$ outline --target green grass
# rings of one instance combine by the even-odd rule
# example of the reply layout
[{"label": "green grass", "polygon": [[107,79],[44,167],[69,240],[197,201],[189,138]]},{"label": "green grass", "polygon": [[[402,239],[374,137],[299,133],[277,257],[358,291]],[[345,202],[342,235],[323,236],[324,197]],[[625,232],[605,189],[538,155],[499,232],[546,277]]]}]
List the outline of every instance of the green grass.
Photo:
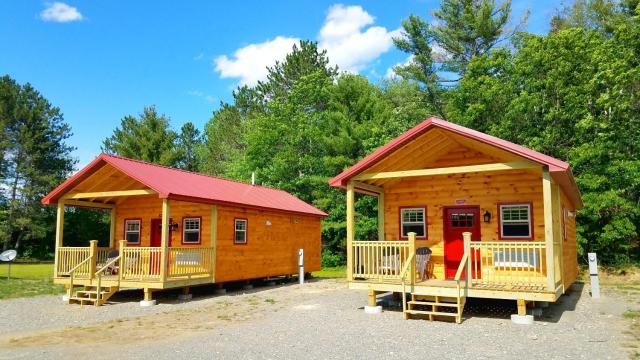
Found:
[{"label": "green grass", "polygon": [[52,281],[53,271],[53,264],[11,264],[11,279],[7,279],[8,264],[0,264],[0,299],[4,299],[35,296],[39,295],[62,294],[64,291],[64,287],[60,285],[54,285]]},{"label": "green grass", "polygon": [[318,278],[345,278],[346,276],[346,266],[340,266],[342,267],[337,267],[323,268],[322,270],[315,272],[312,273],[312,276]]},{"label": "green grass", "polygon": [[640,311],[634,310],[627,310],[623,315],[624,318],[630,319],[632,320],[640,318]]}]

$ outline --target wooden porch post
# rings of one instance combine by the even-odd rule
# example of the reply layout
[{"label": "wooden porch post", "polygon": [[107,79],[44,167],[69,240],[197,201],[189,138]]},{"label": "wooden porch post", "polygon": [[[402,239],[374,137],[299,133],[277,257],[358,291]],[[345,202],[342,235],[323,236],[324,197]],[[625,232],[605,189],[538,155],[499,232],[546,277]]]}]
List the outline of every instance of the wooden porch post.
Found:
[{"label": "wooden porch post", "polygon": [[554,238],[553,219],[552,181],[552,179],[550,175],[548,166],[544,166],[542,172],[543,197],[544,219],[544,227],[545,231],[544,233],[546,257],[547,285],[547,290],[551,291],[555,291],[554,255],[554,246],[553,242]]},{"label": "wooden porch post", "polygon": [[110,211],[110,224],[109,245],[109,249],[114,249],[115,247],[115,238],[116,218],[116,210],[115,205]]},{"label": "wooden porch post", "polygon": [[554,270],[557,258],[558,267],[559,271],[555,273],[555,282],[561,282],[564,294],[563,263],[563,238],[562,217],[563,217],[561,201],[561,191],[558,183],[553,183],[552,189],[553,211],[554,237]]},{"label": "wooden porch post", "polygon": [[471,251],[471,232],[464,232],[462,233],[464,244],[464,253],[468,254],[467,263],[466,262],[465,280],[467,289],[470,287],[471,283],[472,276],[471,269],[471,260],[472,256]]},{"label": "wooden porch post", "polygon": [[118,274],[120,282],[123,278],[123,275],[126,270],[125,267],[125,259],[124,252],[125,248],[127,245],[127,240],[120,240],[119,243],[119,257],[120,255],[119,266]]},{"label": "wooden porch post", "polygon": [[161,241],[161,260],[160,277],[162,282],[166,281],[167,277],[168,256],[169,238],[169,230],[170,208],[169,199],[164,198],[162,206],[162,218]]},{"label": "wooden porch post", "polygon": [[59,200],[57,204],[56,232],[55,237],[54,270],[54,277],[57,277],[58,275],[59,248],[63,246],[64,217],[64,213],[65,209],[64,201]]},{"label": "wooden porch post", "polygon": [[415,256],[416,250],[416,233],[414,232],[409,232],[408,234],[409,248],[409,255],[413,254],[415,259],[411,262],[409,270],[410,274],[410,281],[411,285],[415,285],[416,273],[416,260]]},{"label": "wooden porch post", "polygon": [[211,227],[210,231],[211,231],[210,241],[212,249],[211,254],[212,258],[210,264],[211,262],[211,270],[212,282],[215,282],[216,267],[217,255],[216,250],[217,252],[217,206],[212,204],[211,209]]},{"label": "wooden porch post", "polygon": [[378,194],[378,199],[377,197],[378,203],[378,241],[384,241],[385,239],[385,234],[384,229],[385,223],[384,214],[385,216],[384,205],[384,192],[382,192]]},{"label": "wooden porch post", "polygon": [[90,259],[89,279],[93,279],[95,275],[97,262],[97,246],[98,240],[90,240],[90,247],[89,252],[91,260]]},{"label": "wooden porch post", "polygon": [[347,219],[346,219],[347,253],[347,280],[350,281],[353,279],[353,244],[354,238],[354,206],[355,198],[354,187],[353,182],[349,181],[347,184],[346,200],[347,204],[346,215]]}]

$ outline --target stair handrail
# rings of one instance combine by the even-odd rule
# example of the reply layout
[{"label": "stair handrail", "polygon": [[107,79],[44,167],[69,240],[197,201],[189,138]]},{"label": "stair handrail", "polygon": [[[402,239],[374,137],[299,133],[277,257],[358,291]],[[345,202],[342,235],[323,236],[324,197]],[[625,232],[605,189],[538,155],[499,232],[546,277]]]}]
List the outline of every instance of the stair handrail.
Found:
[{"label": "stair handrail", "polygon": [[85,264],[85,263],[89,261],[93,258],[91,255],[89,256],[79,263],[68,272],[70,276],[70,282],[68,292],[68,296],[71,297],[73,289],[74,277],[74,275],[75,271]]},{"label": "stair handrail", "polygon": [[[118,256],[114,258],[110,261],[106,263],[103,267],[96,271],[94,275],[95,276],[97,277],[96,301],[93,305],[98,306],[100,305],[101,293],[101,286],[102,276],[104,272],[107,268],[111,266],[119,260],[121,256],[119,254]],[[118,278],[118,286],[119,284],[119,276]]]},{"label": "stair handrail", "polygon": [[402,294],[403,314],[406,310],[406,291],[405,285],[406,287],[405,279],[406,281],[406,276],[410,268],[412,268],[412,263],[415,259],[415,252],[414,252],[409,255],[409,256],[402,269],[400,276],[402,284]]},{"label": "stair handrail", "polygon": [[[457,270],[454,279],[456,282],[457,289],[458,293],[458,300],[460,297],[461,291],[460,280],[462,273],[463,270],[467,264],[468,258],[469,258],[469,254],[468,253],[464,253]],[[467,278],[471,275],[467,273],[465,276]],[[467,281],[467,285],[471,283]]]}]

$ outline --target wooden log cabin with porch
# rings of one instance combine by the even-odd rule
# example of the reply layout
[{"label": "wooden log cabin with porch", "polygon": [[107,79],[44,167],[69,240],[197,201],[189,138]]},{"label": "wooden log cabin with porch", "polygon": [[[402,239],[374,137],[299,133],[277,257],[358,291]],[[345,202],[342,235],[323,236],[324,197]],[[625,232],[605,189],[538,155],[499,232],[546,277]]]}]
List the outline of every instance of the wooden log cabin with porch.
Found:
[{"label": "wooden log cabin with porch", "polygon": [[[518,315],[525,315],[527,303],[535,301],[555,302],[571,285],[578,275],[575,213],[583,204],[568,163],[504,140],[435,118],[429,118],[379,149],[329,181],[329,185],[347,189],[347,275],[350,288],[369,290],[369,306],[376,306],[376,294],[387,292],[402,293],[404,316],[452,317],[460,323],[466,297],[517,300]],[[355,195],[378,197],[378,239],[354,239],[356,221],[354,207]],[[411,294],[411,300],[405,300],[405,294]]]},{"label": "wooden log cabin with porch", "polygon": [[[100,305],[119,289],[130,288],[144,288],[146,301],[150,301],[154,290],[182,287],[187,291],[189,286],[298,274],[298,251],[303,248],[305,270],[309,272],[320,270],[321,233],[320,222],[327,214],[284,191],[262,186],[257,186],[147,163],[112,155],[102,154],[42,199],[43,204],[57,206],[54,282],[67,286],[70,301]],[[111,212],[110,237],[100,248],[97,240],[87,240],[87,247],[64,247],[64,207],[100,208]],[[84,288],[78,291],[73,290],[77,285]]]}]

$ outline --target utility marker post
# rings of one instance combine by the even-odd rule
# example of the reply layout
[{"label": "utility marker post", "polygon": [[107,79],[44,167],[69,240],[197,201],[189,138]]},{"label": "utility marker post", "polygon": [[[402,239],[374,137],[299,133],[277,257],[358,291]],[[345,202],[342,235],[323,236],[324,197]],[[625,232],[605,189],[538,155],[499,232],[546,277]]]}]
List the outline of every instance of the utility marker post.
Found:
[{"label": "utility marker post", "polygon": [[590,275],[591,291],[592,298],[596,299],[600,298],[599,278],[598,275],[597,258],[596,253],[588,253],[589,275]]},{"label": "utility marker post", "polygon": [[299,279],[299,284],[304,284],[304,249],[299,249],[298,256]]}]

